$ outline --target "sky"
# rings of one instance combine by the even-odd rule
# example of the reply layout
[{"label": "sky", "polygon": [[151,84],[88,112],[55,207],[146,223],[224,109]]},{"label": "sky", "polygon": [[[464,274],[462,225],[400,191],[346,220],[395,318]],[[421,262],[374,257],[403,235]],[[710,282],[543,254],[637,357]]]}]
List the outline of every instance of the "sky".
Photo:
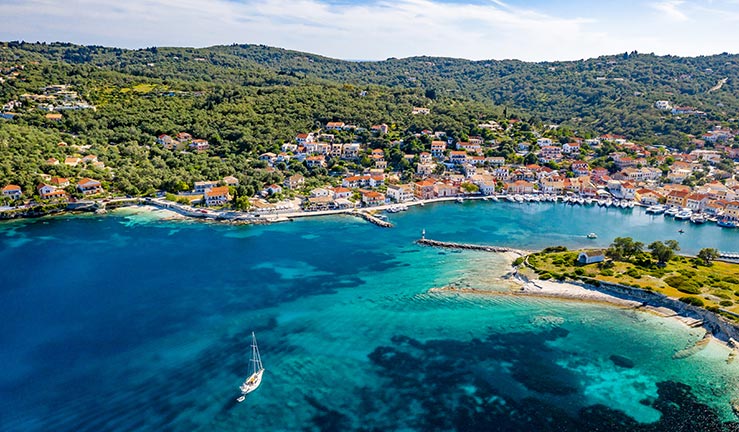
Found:
[{"label": "sky", "polygon": [[688,56],[739,52],[739,0],[550,0],[163,0],[0,0],[0,40],[55,41],[133,48],[156,46],[184,46],[199,47],[237,43],[261,44],[314,53],[336,58],[356,60],[378,60],[423,55],[474,59],[518,59],[530,61],[572,60],[633,51]]}]

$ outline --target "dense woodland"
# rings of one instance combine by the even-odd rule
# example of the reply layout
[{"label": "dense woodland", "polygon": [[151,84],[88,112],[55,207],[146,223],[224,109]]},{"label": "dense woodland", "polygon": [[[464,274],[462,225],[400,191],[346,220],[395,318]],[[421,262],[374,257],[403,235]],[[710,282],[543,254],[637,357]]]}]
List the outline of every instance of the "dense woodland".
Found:
[{"label": "dense woodland", "polygon": [[[252,194],[265,185],[297,171],[324,181],[353,167],[344,162],[310,172],[300,163],[272,173],[255,157],[265,151],[278,152],[280,144],[293,140],[296,133],[315,130],[327,121],[338,120],[364,127],[380,123],[391,125],[387,136],[359,135],[372,148],[391,148],[391,142],[403,139],[406,152],[420,151],[426,143],[411,135],[424,129],[445,131],[451,137],[463,139],[467,134],[488,134],[476,127],[483,120],[525,119],[513,136],[495,137],[501,145],[495,155],[512,156],[515,140],[532,139],[530,129],[553,123],[561,125],[553,134],[588,136],[604,133],[620,133],[634,139],[677,147],[690,145],[690,134],[701,135],[714,121],[737,128],[736,114],[739,109],[739,56],[723,55],[695,58],[662,57],[634,53],[575,62],[531,63],[516,61],[476,61],[423,57],[372,62],[349,62],[263,46],[237,45],[206,48],[156,48],[133,50],[64,44],[10,43],[0,44],[0,67],[24,66],[19,75],[0,84],[0,102],[4,103],[52,84],[69,84],[97,110],[66,111],[61,122],[49,122],[41,111],[27,110],[13,120],[0,121],[0,179],[22,185],[25,190],[34,190],[40,172],[67,177],[91,176],[124,193],[138,195],[163,189],[174,192],[190,188],[194,181],[234,175],[241,181],[243,194]],[[201,154],[168,151],[154,144],[155,136],[182,131],[210,141],[211,149]],[[65,158],[77,146],[88,146],[85,152],[98,155],[112,171],[43,164],[48,157]],[[674,116],[654,109],[654,100],[665,99],[705,111],[707,116]],[[431,107],[431,116],[411,116],[412,106]],[[709,91],[723,77],[730,80],[719,90]],[[354,139],[340,134],[337,139]],[[70,145],[58,147],[60,140]]]}]

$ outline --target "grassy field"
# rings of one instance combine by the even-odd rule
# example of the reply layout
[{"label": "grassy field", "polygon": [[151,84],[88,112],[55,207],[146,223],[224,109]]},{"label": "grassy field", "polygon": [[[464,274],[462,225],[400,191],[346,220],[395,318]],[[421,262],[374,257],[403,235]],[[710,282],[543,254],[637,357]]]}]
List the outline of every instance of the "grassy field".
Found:
[{"label": "grassy field", "polygon": [[646,260],[630,262],[614,261],[584,265],[576,264],[577,257],[580,251],[565,251],[548,253],[541,252],[529,255],[528,262],[541,279],[562,279],[567,278],[574,279],[589,278],[656,291],[675,298],[694,297],[700,298],[708,309],[718,307],[739,313],[739,265],[722,262],[715,262],[710,266],[698,265],[693,258],[678,256],[669,261],[665,267],[658,267],[656,262],[650,263]]}]

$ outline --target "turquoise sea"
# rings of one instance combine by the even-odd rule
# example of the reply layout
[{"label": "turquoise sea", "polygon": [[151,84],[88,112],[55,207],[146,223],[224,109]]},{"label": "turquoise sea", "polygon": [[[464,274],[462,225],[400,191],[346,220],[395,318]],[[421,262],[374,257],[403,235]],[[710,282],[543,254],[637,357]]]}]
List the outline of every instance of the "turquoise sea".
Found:
[{"label": "turquoise sea", "polygon": [[[729,402],[739,396],[739,361],[727,362],[729,350],[714,341],[695,355],[678,361],[671,356],[699,340],[705,333],[674,320],[612,306],[530,298],[429,293],[429,289],[452,284],[494,290],[508,286],[501,276],[509,269],[503,257],[490,253],[446,251],[414,245],[422,229],[433,239],[502,245],[532,249],[552,245],[605,246],[616,236],[628,235],[643,241],[678,239],[687,254],[708,246],[739,251],[739,232],[678,222],[632,210],[574,207],[561,205],[471,202],[429,205],[388,216],[397,227],[385,230],[349,216],[314,218],[267,226],[241,226],[162,220],[155,214],[126,209],[103,216],[70,216],[0,223],[0,431],[124,431],[349,430],[698,431],[739,430]],[[250,331],[256,332],[266,370],[261,387],[238,405],[238,386],[247,375]],[[600,235],[596,241],[584,238],[591,231]]]}]

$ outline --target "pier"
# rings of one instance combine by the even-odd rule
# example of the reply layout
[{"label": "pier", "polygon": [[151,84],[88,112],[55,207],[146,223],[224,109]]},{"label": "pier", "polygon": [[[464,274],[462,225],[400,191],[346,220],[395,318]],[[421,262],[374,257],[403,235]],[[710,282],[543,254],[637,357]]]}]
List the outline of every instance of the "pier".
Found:
[{"label": "pier", "polygon": [[525,256],[527,252],[516,249],[504,247],[474,244],[469,244],[450,242],[446,242],[423,238],[417,240],[417,243],[421,245],[435,247],[453,249],[473,250],[489,252],[503,253],[508,252],[517,254],[521,256]]},{"label": "pier", "polygon": [[392,228],[393,224],[385,220],[383,220],[372,214],[365,212],[360,211],[350,212],[354,215],[366,220],[367,221],[381,227],[386,228]]}]

